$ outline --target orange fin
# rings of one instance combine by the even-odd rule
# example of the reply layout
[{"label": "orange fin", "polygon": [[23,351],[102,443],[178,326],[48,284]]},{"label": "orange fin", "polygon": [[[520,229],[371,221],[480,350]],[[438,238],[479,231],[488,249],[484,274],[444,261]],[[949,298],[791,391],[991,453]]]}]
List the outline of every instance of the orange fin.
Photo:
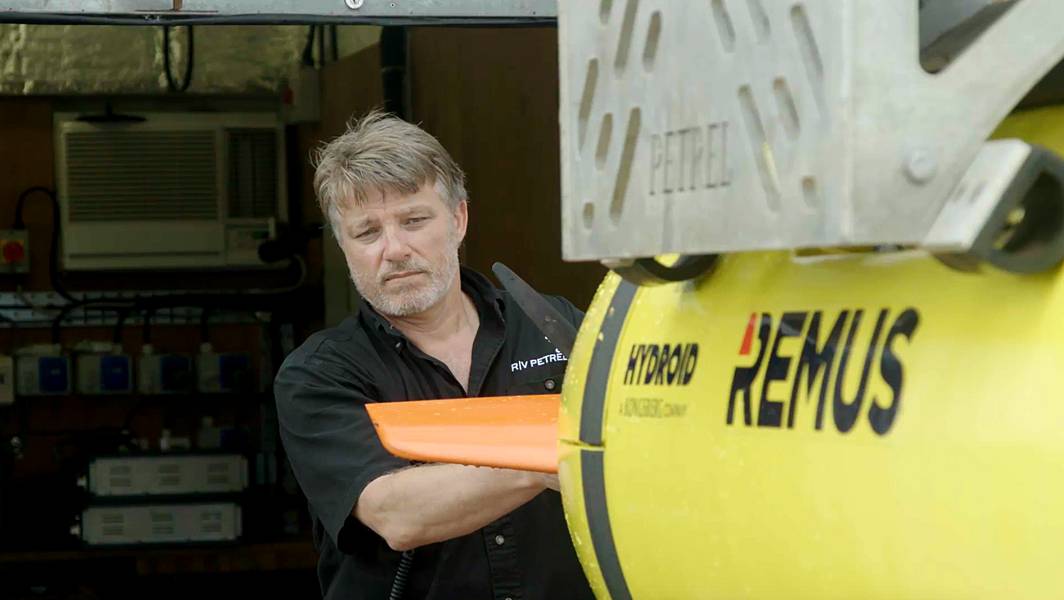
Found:
[{"label": "orange fin", "polygon": [[416,461],[455,463],[553,473],[557,472],[558,450],[558,417],[560,394],[465,398],[461,399],[373,403],[365,405],[384,447],[394,455]]}]

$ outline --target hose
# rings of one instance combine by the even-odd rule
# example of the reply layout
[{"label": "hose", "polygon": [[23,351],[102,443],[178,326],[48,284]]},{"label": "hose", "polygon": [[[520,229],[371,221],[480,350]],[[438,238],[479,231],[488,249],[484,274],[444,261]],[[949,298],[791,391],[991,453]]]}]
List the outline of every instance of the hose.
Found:
[{"label": "hose", "polygon": [[402,600],[413,563],[414,554],[414,550],[407,550],[402,552],[400,562],[389,595],[389,600]]}]

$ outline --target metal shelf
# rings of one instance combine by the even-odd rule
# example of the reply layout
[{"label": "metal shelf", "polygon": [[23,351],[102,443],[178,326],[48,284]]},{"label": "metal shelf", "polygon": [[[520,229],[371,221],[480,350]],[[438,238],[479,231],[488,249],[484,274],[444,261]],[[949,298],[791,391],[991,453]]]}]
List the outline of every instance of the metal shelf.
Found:
[{"label": "metal shelf", "polygon": [[135,561],[137,574],[144,575],[166,573],[208,573],[274,570],[279,568],[294,569],[313,569],[316,565],[316,555],[310,539],[279,542],[250,544],[243,543],[193,546],[133,547],[111,549],[105,548],[91,548],[67,550],[24,552],[9,551],[0,553],[0,570],[31,564],[91,561]]},{"label": "metal shelf", "polygon": [[[67,303],[60,295],[54,292],[0,292],[0,328],[14,326],[20,327],[49,326]],[[116,324],[118,317],[115,311],[96,308],[91,305],[73,310],[63,318],[63,327],[107,326]],[[191,306],[160,307],[153,312],[151,323],[158,326],[199,324],[204,308]],[[72,292],[71,295],[80,300],[105,298],[126,299],[204,292],[162,291],[115,291]],[[226,323],[255,323],[261,320],[246,311],[232,311],[211,309],[210,320],[211,324]],[[131,312],[123,322],[127,326],[143,324],[143,312]]]}]

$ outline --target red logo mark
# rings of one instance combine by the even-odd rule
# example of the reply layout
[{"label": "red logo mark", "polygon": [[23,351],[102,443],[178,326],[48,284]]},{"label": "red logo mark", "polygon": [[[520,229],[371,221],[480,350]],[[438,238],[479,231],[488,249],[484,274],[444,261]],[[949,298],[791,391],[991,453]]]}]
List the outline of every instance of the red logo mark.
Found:
[{"label": "red logo mark", "polygon": [[739,353],[741,355],[748,355],[751,349],[755,323],[757,319],[757,313],[751,313],[743,339]]}]

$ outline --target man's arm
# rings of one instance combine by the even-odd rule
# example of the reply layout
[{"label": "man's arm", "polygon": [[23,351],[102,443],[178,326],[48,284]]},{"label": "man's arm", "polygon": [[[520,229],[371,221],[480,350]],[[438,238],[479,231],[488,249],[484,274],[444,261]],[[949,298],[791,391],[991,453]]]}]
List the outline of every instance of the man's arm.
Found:
[{"label": "man's arm", "polygon": [[472,533],[514,510],[548,488],[558,490],[557,476],[505,469],[442,464],[418,466],[399,470],[374,479],[361,492],[353,514],[363,523],[383,538],[392,549],[402,551]]}]

